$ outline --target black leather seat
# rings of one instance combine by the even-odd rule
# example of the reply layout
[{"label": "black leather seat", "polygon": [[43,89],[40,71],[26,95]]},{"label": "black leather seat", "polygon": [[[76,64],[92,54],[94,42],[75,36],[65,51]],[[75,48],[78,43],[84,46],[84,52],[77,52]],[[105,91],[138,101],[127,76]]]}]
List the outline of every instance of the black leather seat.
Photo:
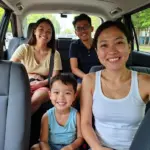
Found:
[{"label": "black leather seat", "polygon": [[146,114],[136,134],[129,150],[150,150],[150,109],[149,109]]},{"label": "black leather seat", "polygon": [[59,52],[61,57],[62,63],[63,72],[71,72],[70,62],[69,57],[69,48],[72,41],[72,39],[68,38],[59,38],[61,39],[57,39],[56,44],[57,49]]}]

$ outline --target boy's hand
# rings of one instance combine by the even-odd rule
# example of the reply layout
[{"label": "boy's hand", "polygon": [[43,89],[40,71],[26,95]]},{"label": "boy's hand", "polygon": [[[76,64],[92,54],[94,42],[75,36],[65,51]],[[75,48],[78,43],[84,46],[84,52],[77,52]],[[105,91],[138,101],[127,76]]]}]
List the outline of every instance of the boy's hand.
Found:
[{"label": "boy's hand", "polygon": [[71,145],[66,145],[68,146],[63,147],[61,150],[74,150]]}]

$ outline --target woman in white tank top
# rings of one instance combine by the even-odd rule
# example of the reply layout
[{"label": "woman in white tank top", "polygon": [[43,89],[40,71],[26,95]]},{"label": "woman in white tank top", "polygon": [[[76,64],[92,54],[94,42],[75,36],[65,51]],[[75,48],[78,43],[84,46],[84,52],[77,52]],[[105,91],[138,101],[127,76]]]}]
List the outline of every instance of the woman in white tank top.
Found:
[{"label": "woman in white tank top", "polygon": [[[126,29],[124,25],[119,22],[107,21],[98,28],[95,35],[93,45],[94,45],[101,63],[106,69],[93,73],[87,74],[84,78],[82,83],[81,102],[81,126],[83,135],[87,143],[88,143],[92,150],[129,150],[131,144],[135,134],[144,116],[145,110],[145,105],[148,101],[150,94],[150,76],[148,75],[129,70],[126,67],[126,63],[131,52],[130,39]],[[92,113],[94,117],[94,122],[95,130],[93,129],[92,120]]]}]

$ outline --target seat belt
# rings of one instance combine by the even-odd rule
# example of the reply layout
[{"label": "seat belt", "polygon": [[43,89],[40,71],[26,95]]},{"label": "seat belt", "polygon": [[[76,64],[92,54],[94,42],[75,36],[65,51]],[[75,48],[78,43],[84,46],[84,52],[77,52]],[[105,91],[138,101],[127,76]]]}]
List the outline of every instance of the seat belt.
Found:
[{"label": "seat belt", "polygon": [[51,55],[50,60],[49,69],[48,82],[48,87],[50,84],[50,79],[52,76],[54,65],[54,56],[55,52],[52,52]]}]

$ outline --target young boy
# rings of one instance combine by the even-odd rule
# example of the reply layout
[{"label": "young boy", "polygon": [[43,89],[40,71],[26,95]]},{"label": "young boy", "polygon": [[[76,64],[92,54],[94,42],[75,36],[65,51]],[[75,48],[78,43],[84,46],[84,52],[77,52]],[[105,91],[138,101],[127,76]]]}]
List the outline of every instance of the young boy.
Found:
[{"label": "young boy", "polygon": [[31,150],[75,150],[79,148],[83,142],[82,133],[81,135],[80,119],[80,115],[75,108],[72,108],[71,106],[76,97],[77,82],[71,74],[61,74],[52,78],[50,85],[50,89],[49,96],[54,107],[50,109],[43,115],[41,123],[41,125],[40,144],[37,144],[32,147]]}]

